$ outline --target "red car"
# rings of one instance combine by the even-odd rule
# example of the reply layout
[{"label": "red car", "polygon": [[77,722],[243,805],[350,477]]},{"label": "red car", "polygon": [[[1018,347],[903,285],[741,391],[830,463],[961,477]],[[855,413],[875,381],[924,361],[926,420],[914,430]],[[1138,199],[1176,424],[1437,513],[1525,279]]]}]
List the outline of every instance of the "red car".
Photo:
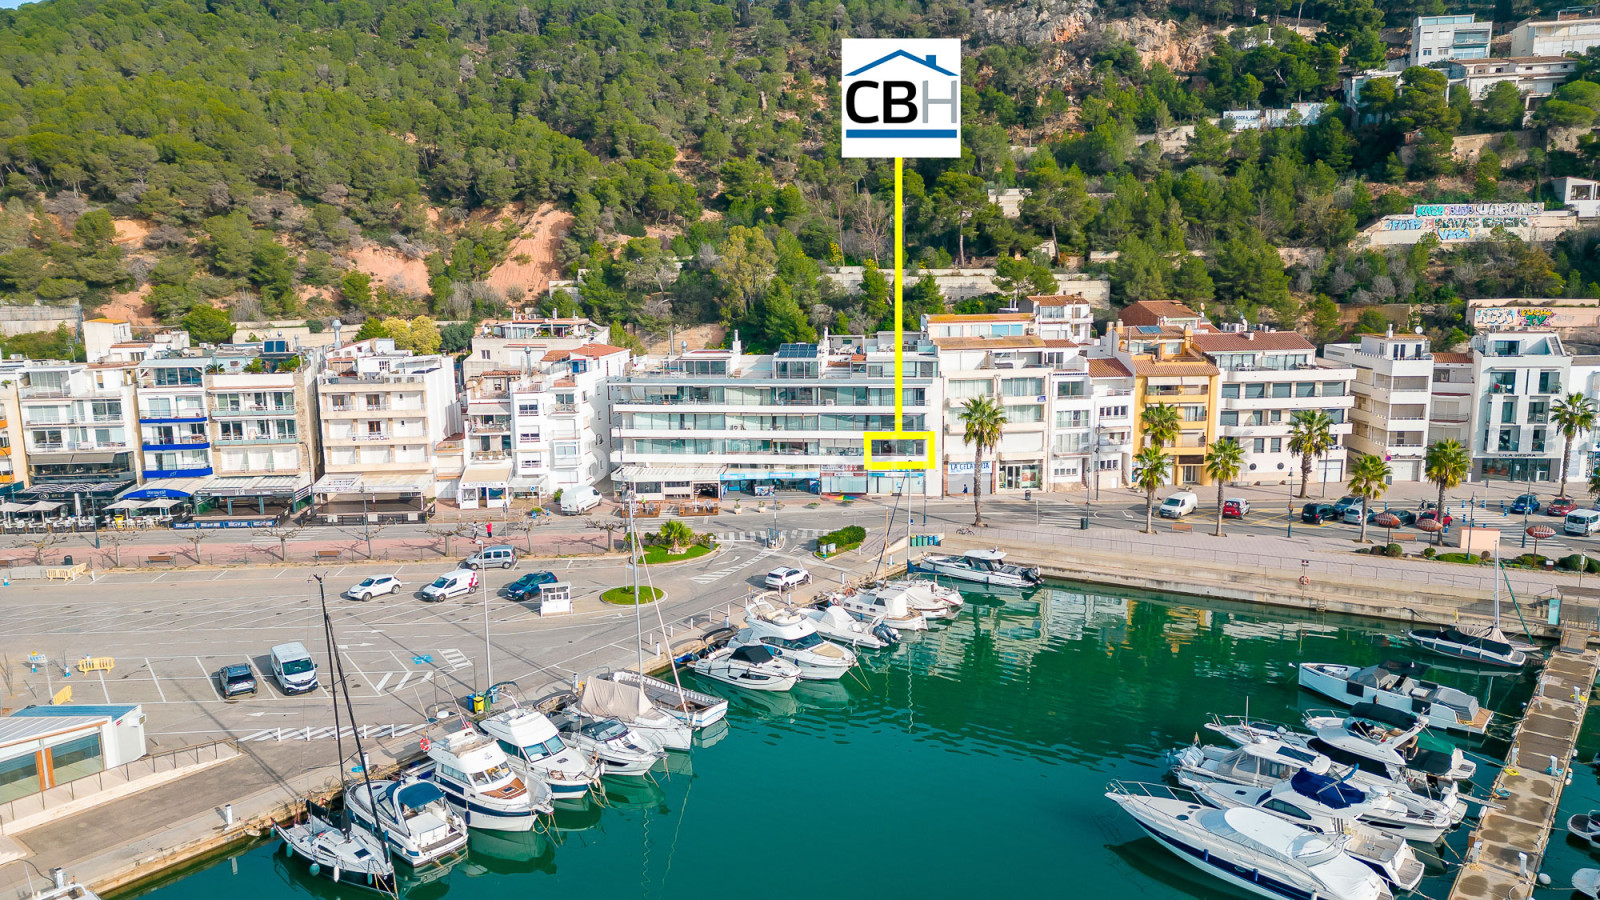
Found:
[{"label": "red car", "polygon": [[1453,516],[1446,511],[1441,518],[1436,510],[1429,510],[1424,512],[1418,517],[1417,521],[1439,519],[1445,527],[1450,526],[1453,521]]},{"label": "red car", "polygon": [[1545,508],[1546,515],[1564,517],[1577,509],[1577,504],[1573,499],[1560,497],[1553,499]]},{"label": "red car", "polygon": [[1223,504],[1222,513],[1224,518],[1241,518],[1248,513],[1250,507],[1248,501],[1240,498],[1226,499]]}]

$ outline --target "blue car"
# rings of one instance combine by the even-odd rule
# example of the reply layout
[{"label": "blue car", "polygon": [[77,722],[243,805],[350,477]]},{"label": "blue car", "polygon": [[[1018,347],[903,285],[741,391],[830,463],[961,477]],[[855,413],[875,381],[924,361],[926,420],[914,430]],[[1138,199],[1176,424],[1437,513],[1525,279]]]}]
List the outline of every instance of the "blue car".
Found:
[{"label": "blue car", "polygon": [[520,577],[505,587],[504,592],[509,599],[518,601],[537,596],[541,591],[543,585],[557,582],[558,578],[551,571],[540,571],[526,574]]},{"label": "blue car", "polygon": [[1529,493],[1518,496],[1513,502],[1510,511],[1515,514],[1536,514],[1540,511],[1541,505],[1537,495]]}]

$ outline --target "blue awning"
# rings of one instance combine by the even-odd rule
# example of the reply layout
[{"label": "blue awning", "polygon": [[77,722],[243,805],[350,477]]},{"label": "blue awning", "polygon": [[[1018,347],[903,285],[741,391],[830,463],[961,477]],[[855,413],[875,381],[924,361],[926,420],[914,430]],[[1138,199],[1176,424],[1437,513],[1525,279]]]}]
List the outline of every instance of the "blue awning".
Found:
[{"label": "blue awning", "polygon": [[210,481],[210,477],[192,477],[188,478],[150,479],[141,485],[136,485],[118,495],[117,500],[186,499],[190,497]]}]

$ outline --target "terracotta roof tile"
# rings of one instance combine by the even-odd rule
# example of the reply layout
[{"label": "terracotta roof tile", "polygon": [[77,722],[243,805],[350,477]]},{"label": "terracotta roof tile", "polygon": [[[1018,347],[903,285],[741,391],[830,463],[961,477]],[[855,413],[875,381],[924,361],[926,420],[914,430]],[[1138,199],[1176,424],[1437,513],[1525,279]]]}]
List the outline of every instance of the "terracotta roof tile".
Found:
[{"label": "terracotta roof tile", "polygon": [[941,350],[993,350],[1042,348],[1046,346],[1045,342],[1036,335],[1013,336],[985,338],[981,337],[959,337],[933,338],[932,342]]},{"label": "terracotta roof tile", "polygon": [[1088,361],[1088,372],[1091,377],[1100,378],[1129,377],[1132,373],[1119,360],[1112,358],[1091,357]]},{"label": "terracotta roof tile", "polygon": [[1044,339],[1045,346],[1049,348],[1075,348],[1081,346],[1073,341],[1065,339]]},{"label": "terracotta roof tile", "polygon": [[1126,307],[1119,315],[1119,321],[1128,325],[1158,325],[1161,318],[1202,318],[1199,313],[1180,303],[1169,301],[1140,301]]},{"label": "terracotta roof tile", "polygon": [[1469,352],[1439,352],[1437,351],[1432,354],[1436,363],[1457,364],[1470,364],[1473,360],[1473,355]]},{"label": "terracotta roof tile", "polygon": [[1031,295],[1026,298],[1037,306],[1061,306],[1088,302],[1080,292],[1079,294],[1037,295]]},{"label": "terracotta roof tile", "polygon": [[1241,352],[1275,350],[1315,350],[1314,346],[1304,337],[1292,331],[1238,333],[1218,332],[1197,332],[1193,338],[1193,345],[1205,352]]},{"label": "terracotta roof tile", "polygon": [[1209,362],[1183,359],[1171,360],[1133,359],[1134,374],[1142,376],[1170,376],[1215,375],[1219,373],[1218,367]]},{"label": "terracotta roof tile", "polygon": [[625,348],[599,343],[589,343],[573,349],[571,354],[594,358],[612,355],[621,352],[626,352]]}]

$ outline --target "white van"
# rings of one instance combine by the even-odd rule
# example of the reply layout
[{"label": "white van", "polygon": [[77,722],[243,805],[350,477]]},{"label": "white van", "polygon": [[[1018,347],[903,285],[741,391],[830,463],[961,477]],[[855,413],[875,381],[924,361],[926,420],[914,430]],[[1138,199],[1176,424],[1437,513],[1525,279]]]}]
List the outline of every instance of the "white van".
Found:
[{"label": "white van", "polygon": [[597,507],[602,501],[602,496],[598,490],[592,486],[577,486],[564,489],[559,504],[563,513],[570,514],[581,514]]},{"label": "white van", "polygon": [[304,645],[300,642],[289,642],[272,647],[270,654],[271,673],[285,694],[296,694],[314,690],[318,685],[316,664]]},{"label": "white van", "polygon": [[1563,531],[1568,535],[1587,536],[1600,531],[1600,510],[1590,509],[1580,509],[1566,515]]},{"label": "white van", "polygon": [[468,594],[478,586],[478,576],[475,571],[468,569],[458,569],[447,573],[421,589],[421,598],[426,601],[440,601],[456,596]]},{"label": "white van", "polygon": [[1158,510],[1160,516],[1168,518],[1179,518],[1193,512],[1198,507],[1198,498],[1195,493],[1187,491],[1180,491],[1171,495],[1164,500]]}]

